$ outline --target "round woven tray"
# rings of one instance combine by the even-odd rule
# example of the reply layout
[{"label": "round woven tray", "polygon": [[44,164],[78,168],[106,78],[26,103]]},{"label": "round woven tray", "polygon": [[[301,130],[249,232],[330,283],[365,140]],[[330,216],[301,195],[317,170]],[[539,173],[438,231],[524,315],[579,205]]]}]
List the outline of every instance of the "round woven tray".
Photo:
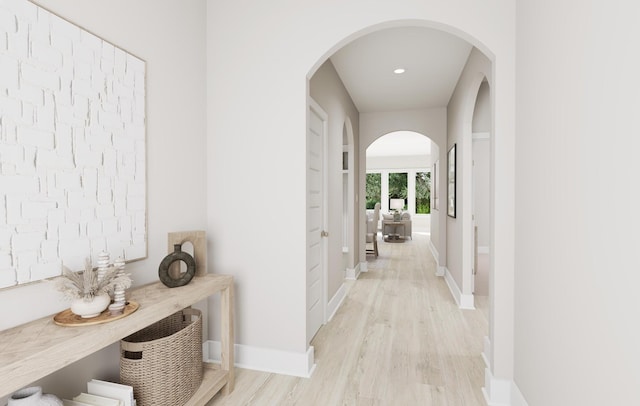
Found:
[{"label": "round woven tray", "polygon": [[54,323],[61,326],[87,326],[110,322],[127,316],[135,311],[139,308],[139,304],[133,301],[128,301],[125,307],[122,314],[116,315],[112,315],[108,309],[104,311],[98,316],[90,318],[83,318],[71,312],[71,310],[67,309],[57,314],[53,317]]}]

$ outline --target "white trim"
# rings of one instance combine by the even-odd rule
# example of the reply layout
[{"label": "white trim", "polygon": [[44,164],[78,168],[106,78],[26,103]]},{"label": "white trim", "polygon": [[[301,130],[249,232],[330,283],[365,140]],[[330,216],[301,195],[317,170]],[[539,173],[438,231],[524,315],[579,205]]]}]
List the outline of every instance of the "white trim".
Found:
[{"label": "white trim", "polygon": [[361,264],[359,263],[357,264],[356,264],[355,268],[347,268],[345,272],[345,279],[350,280],[357,280],[361,272]]},{"label": "white trim", "polygon": [[[309,378],[313,374],[316,365],[314,361],[314,347],[310,346],[306,353],[298,353],[286,351],[262,348],[238,344],[235,344],[235,366],[242,368],[299,377]],[[203,357],[206,362],[220,363],[221,346],[219,341],[208,340],[203,345]]]},{"label": "white trim", "polygon": [[489,368],[485,368],[485,387],[481,388],[486,402],[490,406],[527,406],[529,405],[517,386],[514,381],[497,379],[493,376]]},{"label": "white trim", "polygon": [[478,254],[489,254],[490,252],[490,247],[488,246],[478,246]]},{"label": "white trim", "polygon": [[329,302],[327,307],[327,311],[329,315],[327,322],[331,320],[343,302],[346,296],[347,291],[345,283],[343,283]]},{"label": "white trim", "polygon": [[511,387],[511,406],[528,406],[528,404],[522,393],[520,391],[518,387],[515,383],[516,382],[512,382]]},{"label": "white trim", "polygon": [[430,237],[429,239],[429,247],[434,258],[436,263],[439,263],[439,255],[438,251],[434,245]]},{"label": "white trim", "polygon": [[366,262],[361,262],[359,265],[360,269],[360,273],[364,273],[368,272],[368,263]]},{"label": "white trim", "polygon": [[462,294],[457,284],[448,269],[444,266],[445,272],[444,277],[447,284],[454,299],[458,305],[460,309],[464,309],[473,310],[475,309],[474,303],[474,299],[473,295],[466,294]]},{"label": "white trim", "polygon": [[482,391],[488,406],[511,406],[510,399],[511,401],[511,381],[498,379],[493,376],[489,368],[485,368],[485,385],[482,389]]},{"label": "white trim", "polygon": [[445,273],[446,267],[442,266],[439,265],[439,254],[437,249],[430,238],[428,239],[429,243],[428,245],[434,258],[437,265],[436,268],[436,276],[441,276],[439,277],[445,276]]},{"label": "white trim", "polygon": [[460,298],[460,302],[459,305],[460,309],[473,310],[475,310],[474,297],[472,294],[462,294]]},{"label": "white trim", "polygon": [[[343,124],[343,130],[346,129],[347,139],[347,145],[343,145],[343,152],[346,148],[348,156],[348,168],[345,173],[347,177],[347,229],[346,235],[347,239],[346,246],[347,250],[351,252],[355,252],[355,238],[354,234],[356,217],[354,216],[355,198],[356,195],[354,191],[356,169],[355,166],[355,146],[353,128],[353,124],[349,116],[346,116]],[[352,254],[349,254],[347,259],[349,264],[356,262]]]}]

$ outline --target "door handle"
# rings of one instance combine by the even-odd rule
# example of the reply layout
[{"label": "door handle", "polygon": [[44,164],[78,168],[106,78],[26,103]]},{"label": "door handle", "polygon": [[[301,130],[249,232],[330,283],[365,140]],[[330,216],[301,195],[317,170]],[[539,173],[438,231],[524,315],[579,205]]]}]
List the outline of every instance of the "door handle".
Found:
[{"label": "door handle", "polygon": [[327,237],[329,236],[329,232],[324,230],[322,231],[321,232],[321,237]]}]

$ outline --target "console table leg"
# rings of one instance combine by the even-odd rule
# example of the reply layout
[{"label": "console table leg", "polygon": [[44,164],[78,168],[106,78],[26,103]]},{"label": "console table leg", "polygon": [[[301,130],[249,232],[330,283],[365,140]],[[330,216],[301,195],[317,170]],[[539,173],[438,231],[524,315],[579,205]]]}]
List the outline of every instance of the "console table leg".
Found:
[{"label": "console table leg", "polygon": [[232,282],[229,287],[221,291],[221,369],[228,371],[227,383],[223,389],[223,394],[226,395],[233,391],[235,383],[234,358],[234,287]]}]

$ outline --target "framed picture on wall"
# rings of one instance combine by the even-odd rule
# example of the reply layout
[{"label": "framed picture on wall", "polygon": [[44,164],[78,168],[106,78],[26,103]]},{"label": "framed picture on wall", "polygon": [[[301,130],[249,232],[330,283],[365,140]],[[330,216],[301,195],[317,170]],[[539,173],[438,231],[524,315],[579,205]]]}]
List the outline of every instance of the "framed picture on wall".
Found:
[{"label": "framed picture on wall", "polygon": [[447,199],[447,212],[448,216],[455,218],[456,216],[456,144],[454,144],[448,152],[447,163],[448,170],[447,171],[447,186],[448,190]]}]

